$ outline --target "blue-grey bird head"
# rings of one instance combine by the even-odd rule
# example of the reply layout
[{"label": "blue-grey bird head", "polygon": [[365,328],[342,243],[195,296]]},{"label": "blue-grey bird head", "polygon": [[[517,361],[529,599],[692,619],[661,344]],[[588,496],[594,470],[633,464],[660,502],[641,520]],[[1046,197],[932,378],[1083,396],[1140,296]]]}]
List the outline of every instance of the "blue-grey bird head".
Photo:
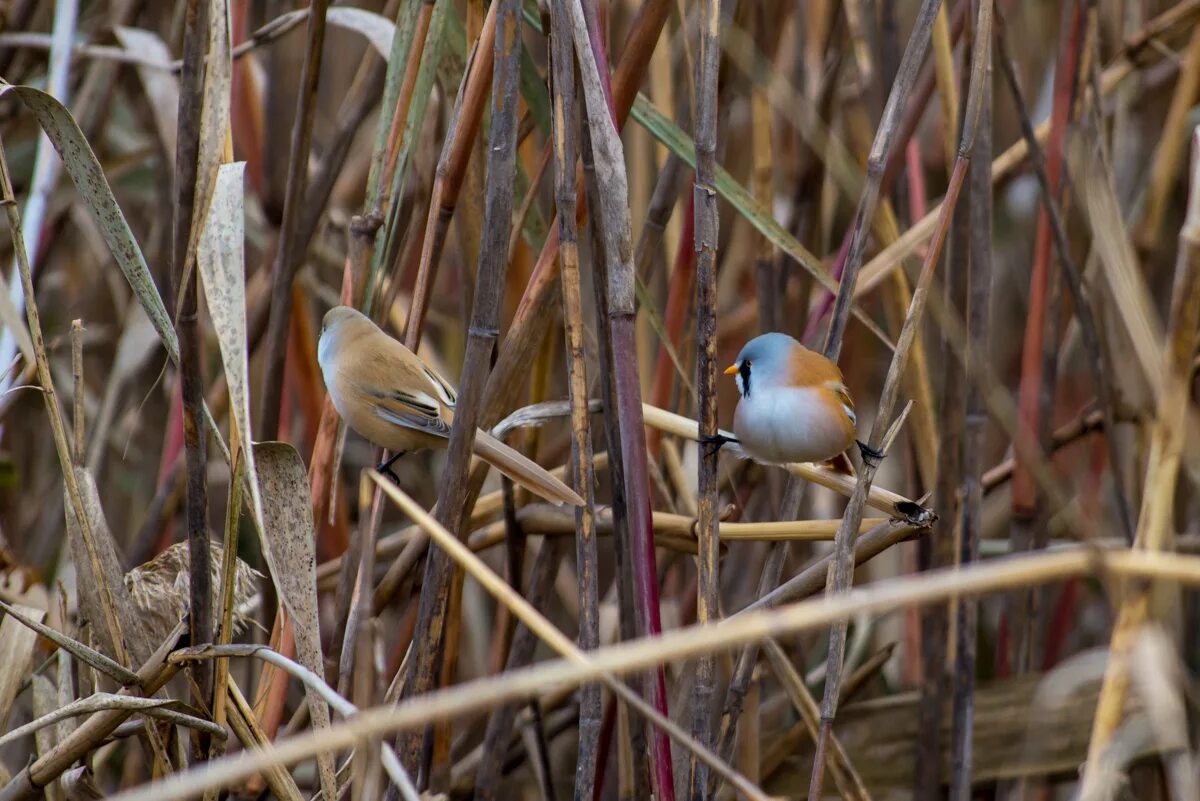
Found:
[{"label": "blue-grey bird head", "polygon": [[739,392],[742,397],[750,397],[752,390],[783,380],[788,376],[788,359],[794,348],[799,346],[798,341],[787,334],[776,332],[770,332],[759,336],[746,343],[740,352],[735,362],[726,372],[736,372],[736,379]]}]

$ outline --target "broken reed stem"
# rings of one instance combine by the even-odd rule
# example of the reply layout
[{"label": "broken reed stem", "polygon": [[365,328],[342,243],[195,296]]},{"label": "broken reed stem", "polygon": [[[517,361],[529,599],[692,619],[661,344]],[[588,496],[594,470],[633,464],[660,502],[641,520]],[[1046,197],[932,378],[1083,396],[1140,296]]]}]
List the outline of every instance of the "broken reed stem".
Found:
[{"label": "broken reed stem", "polygon": [[[705,0],[700,21],[699,66],[695,103],[696,166],[693,191],[694,227],[694,246],[696,254],[696,358],[700,438],[714,437],[718,431],[716,378],[717,308],[716,254],[719,237],[719,221],[715,183],[717,135],[718,82],[721,25],[719,0]],[[697,535],[699,542],[697,586],[697,622],[704,625],[719,617],[718,454],[717,448],[701,447],[698,469]],[[691,735],[706,746],[713,745],[712,699],[716,689],[716,655],[707,653],[698,659],[691,705]],[[693,755],[689,772],[689,799],[701,801],[706,797],[709,779],[707,767]]]},{"label": "broken reed stem", "polygon": [[[943,213],[933,239],[930,243],[884,386],[868,445],[877,450],[882,446],[899,390],[899,385],[917,329],[922,321],[927,294],[953,212],[971,160],[982,100],[982,84],[989,76],[991,25],[991,1],[985,0],[980,4],[971,63],[971,77],[958,155],[943,204]],[[835,596],[848,590],[853,574],[852,556],[855,536],[862,517],[868,492],[879,464],[877,459],[864,459],[864,464],[837,535],[826,591]],[[824,750],[838,705],[844,655],[846,624],[842,621],[832,626],[827,664],[825,692],[821,708],[821,727],[816,749],[809,788],[809,798],[819,798],[823,786]],[[886,159],[886,151],[881,155],[873,152],[871,161],[881,168]],[[848,300],[853,293],[853,284],[839,292],[839,307],[844,294]],[[936,9],[936,3],[927,3],[921,13],[926,14]],[[903,62],[897,80],[898,86],[906,69]]]},{"label": "broken reed stem", "polygon": [[[565,349],[571,412],[571,462],[577,490],[585,503],[574,510],[579,614],[578,646],[586,652],[600,646],[599,613],[599,561],[596,530],[592,438],[588,394],[578,239],[575,165],[577,160],[575,59],[565,0],[555,0],[551,15],[552,122],[555,204],[557,212],[561,268]],[[603,714],[601,685],[591,684],[581,688],[579,703],[578,744],[574,787],[575,801],[591,801],[594,794]]]},{"label": "broken reed stem", "polygon": [[[520,33],[520,4],[515,0],[502,0],[495,4],[496,26],[492,96],[491,137],[488,152],[487,190],[484,221],[484,240],[480,251],[472,316],[459,391],[437,505],[439,523],[461,536],[469,492],[468,474],[477,426],[480,420],[491,356],[498,336],[500,306],[507,263],[507,245],[512,219],[516,151]],[[437,683],[445,637],[453,563],[441,548],[429,550],[413,642],[419,643],[404,692],[405,699],[429,692]],[[421,757],[421,737],[408,736],[396,744],[403,764],[410,773],[425,773],[416,769]]]},{"label": "broken reed stem", "polygon": [[1082,273],[1072,254],[1061,207],[1050,182],[1044,154],[1035,134],[1002,17],[997,17],[996,41],[999,48],[998,59],[1013,100],[1034,173],[1038,181],[1044,210],[1048,217],[1055,247],[1070,291],[1083,342],[1088,354],[1088,362],[1099,397],[1103,416],[1114,495],[1121,526],[1128,541],[1133,542],[1133,525],[1131,509],[1120,468],[1122,464],[1115,429],[1117,396],[1102,353],[1097,326],[1091,305],[1084,293]]},{"label": "broken reed stem", "polygon": [[260,439],[277,439],[281,411],[283,376],[292,303],[292,284],[304,254],[299,246],[301,238],[300,224],[304,215],[304,203],[326,26],[326,13],[331,0],[310,0],[307,18],[307,44],[301,72],[296,112],[291,134],[283,213],[272,271],[271,299],[267,330],[265,366],[258,420]]},{"label": "broken reed stem", "polygon": [[[1160,390],[1148,457],[1144,496],[1139,518],[1134,550],[1157,552],[1169,550],[1172,545],[1175,491],[1186,435],[1186,418],[1190,399],[1194,356],[1200,341],[1200,151],[1200,131],[1192,134],[1192,166],[1188,204],[1181,230],[1161,372]],[[1102,763],[1113,758],[1106,752],[1120,723],[1130,680],[1131,654],[1138,633],[1149,616],[1150,587],[1140,586],[1123,601],[1112,634],[1109,659],[1097,704],[1081,791],[1081,799],[1097,798],[1105,774]]]},{"label": "broken reed stem", "polygon": [[[209,4],[203,0],[188,0],[185,11],[184,54],[179,93],[172,258],[178,313],[176,324],[179,345],[186,474],[186,513],[189,565],[189,638],[194,644],[212,641],[212,622],[211,555],[209,547],[206,437],[203,422],[204,387],[201,360],[201,337],[198,316],[198,290],[199,272],[186,263],[194,209],[198,164],[201,113],[209,19]],[[193,676],[202,704],[212,706],[212,664],[197,665]],[[207,755],[208,738],[196,733],[197,752]]]}]

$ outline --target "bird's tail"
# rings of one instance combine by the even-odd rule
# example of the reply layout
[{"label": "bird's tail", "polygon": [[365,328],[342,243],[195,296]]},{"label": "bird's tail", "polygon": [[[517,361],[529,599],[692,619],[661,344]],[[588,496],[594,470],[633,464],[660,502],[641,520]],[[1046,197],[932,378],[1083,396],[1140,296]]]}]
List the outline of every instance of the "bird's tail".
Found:
[{"label": "bird's tail", "polygon": [[539,496],[555,503],[576,506],[584,505],[582,498],[573,490],[539,465],[482,430],[477,430],[474,449],[478,456],[514,481],[520,484]]}]

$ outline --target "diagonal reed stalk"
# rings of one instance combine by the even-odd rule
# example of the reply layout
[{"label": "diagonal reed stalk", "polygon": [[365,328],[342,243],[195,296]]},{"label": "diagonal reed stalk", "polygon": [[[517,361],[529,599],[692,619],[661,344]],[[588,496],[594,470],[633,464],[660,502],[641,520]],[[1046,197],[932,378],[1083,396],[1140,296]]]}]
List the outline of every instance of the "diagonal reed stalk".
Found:
[{"label": "diagonal reed stalk", "polygon": [[[504,0],[494,5],[496,20],[491,126],[484,226],[485,238],[480,251],[470,331],[437,508],[439,523],[461,535],[467,513],[468,473],[492,352],[498,337],[501,294],[507,263],[507,247],[513,207],[513,179],[515,174],[521,10],[517,0]],[[427,559],[416,629],[422,636],[404,689],[407,699],[427,692],[437,684],[446,634],[446,620],[454,566],[444,551],[431,548]],[[412,773],[427,774],[428,765],[417,771],[421,755],[421,739],[410,735],[397,745],[404,766]]]},{"label": "diagonal reed stalk", "polygon": [[[949,598],[982,595],[1084,575],[1177,583],[1189,587],[1200,587],[1200,557],[1125,549],[1105,550],[1093,547],[1071,547],[1059,550],[1010,557],[968,567],[895,578],[852,590],[841,598],[822,598],[727,619],[710,626],[689,626],[659,636],[608,646],[591,653],[549,661],[501,676],[479,679],[400,704],[369,709],[325,732],[311,732],[279,742],[272,751],[244,752],[114,797],[114,801],[170,801],[236,781],[272,765],[291,764],[332,748],[348,748],[365,738],[425,726],[432,720],[456,717],[536,695],[549,687],[569,687],[615,675],[626,675],[668,661],[685,659],[714,650],[729,650],[761,638],[817,629],[864,613],[893,611],[914,604],[944,603]],[[436,523],[415,503],[410,511],[428,525]],[[498,595],[509,587],[494,573]],[[402,494],[393,486],[384,488],[394,499]],[[691,739],[681,730],[675,729],[676,737]],[[574,646],[564,637],[565,649]],[[380,475],[373,480],[387,484]],[[39,770],[33,778],[47,775]]]}]

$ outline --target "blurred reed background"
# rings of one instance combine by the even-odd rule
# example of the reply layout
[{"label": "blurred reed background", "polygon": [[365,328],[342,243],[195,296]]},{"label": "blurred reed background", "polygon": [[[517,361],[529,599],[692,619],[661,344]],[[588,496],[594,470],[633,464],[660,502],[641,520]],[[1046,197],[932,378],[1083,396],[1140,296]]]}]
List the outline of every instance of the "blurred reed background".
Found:
[{"label": "blurred reed background", "polygon": [[[700,0],[260,0],[11,0],[0,12],[0,191],[9,227],[0,250],[0,799],[259,797],[619,799],[802,798],[1197,799],[1200,538],[1197,342],[1200,326],[1200,2],[1189,0],[954,1]],[[779,329],[837,360],[858,403],[859,439],[887,452],[881,464],[764,466],[696,443],[731,424],[737,389],[721,371],[753,335]],[[380,451],[338,424],[315,357],[322,315],[339,302],[358,306],[449,378],[461,394],[449,451],[405,455],[396,487],[372,471]],[[552,508],[467,460],[474,425],[489,428],[579,489],[585,508]]]}]

